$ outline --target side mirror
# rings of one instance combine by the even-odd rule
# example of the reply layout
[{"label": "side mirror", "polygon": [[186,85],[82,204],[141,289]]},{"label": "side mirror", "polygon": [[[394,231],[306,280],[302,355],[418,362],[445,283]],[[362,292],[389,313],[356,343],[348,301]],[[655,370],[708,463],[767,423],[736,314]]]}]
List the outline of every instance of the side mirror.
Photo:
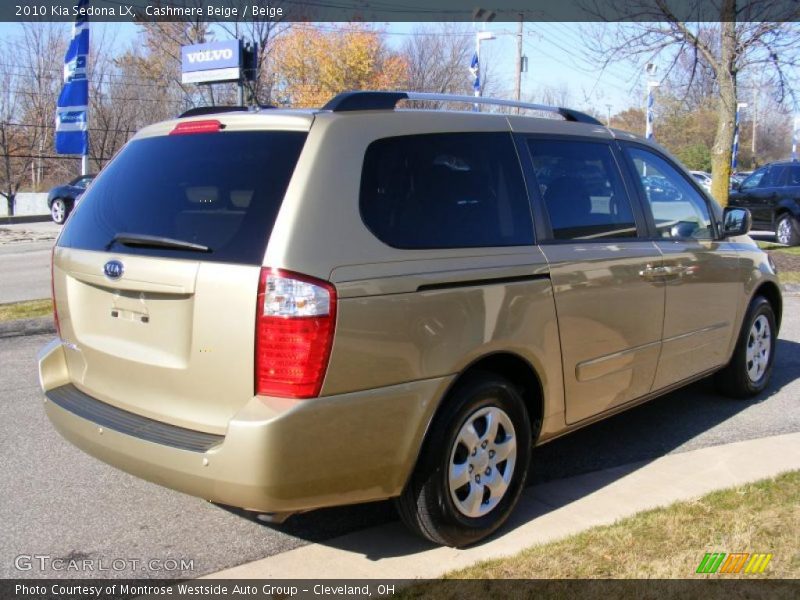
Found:
[{"label": "side mirror", "polygon": [[741,181],[733,180],[731,180],[730,185],[730,190],[739,192],[741,188]]},{"label": "side mirror", "polygon": [[733,237],[747,234],[751,230],[752,218],[749,210],[745,208],[735,207],[726,207],[723,212],[723,237]]}]

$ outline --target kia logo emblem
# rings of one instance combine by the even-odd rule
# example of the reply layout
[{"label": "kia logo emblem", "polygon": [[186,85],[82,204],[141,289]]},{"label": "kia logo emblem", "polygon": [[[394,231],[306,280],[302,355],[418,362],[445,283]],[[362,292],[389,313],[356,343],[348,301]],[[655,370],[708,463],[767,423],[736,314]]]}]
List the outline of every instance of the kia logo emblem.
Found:
[{"label": "kia logo emblem", "polygon": [[116,260],[111,260],[106,263],[103,268],[103,271],[106,277],[113,280],[117,280],[123,275],[124,271],[124,265],[120,261]]}]

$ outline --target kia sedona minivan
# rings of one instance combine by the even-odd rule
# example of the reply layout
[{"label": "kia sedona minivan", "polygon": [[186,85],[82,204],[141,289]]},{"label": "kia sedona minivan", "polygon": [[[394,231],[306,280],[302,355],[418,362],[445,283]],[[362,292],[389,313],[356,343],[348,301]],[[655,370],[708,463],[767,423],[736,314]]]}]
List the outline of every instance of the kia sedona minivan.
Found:
[{"label": "kia sedona minivan", "polygon": [[[62,231],[53,253],[53,295],[58,336],[40,352],[39,369],[47,416],[66,439],[100,460],[155,483],[218,503],[258,512],[275,521],[316,508],[394,498],[404,523],[435,543],[461,547],[482,539],[503,525],[524,487],[533,447],[713,373],[722,392],[741,399],[761,393],[770,380],[782,310],[781,294],[774,267],[747,235],[751,218],[744,208],[720,210],[685,169],[659,146],[572,110],[489,99],[400,92],[354,92],[338,95],[320,110],[203,109],[141,130],[96,178]],[[417,101],[518,106],[541,116],[413,108]]]}]

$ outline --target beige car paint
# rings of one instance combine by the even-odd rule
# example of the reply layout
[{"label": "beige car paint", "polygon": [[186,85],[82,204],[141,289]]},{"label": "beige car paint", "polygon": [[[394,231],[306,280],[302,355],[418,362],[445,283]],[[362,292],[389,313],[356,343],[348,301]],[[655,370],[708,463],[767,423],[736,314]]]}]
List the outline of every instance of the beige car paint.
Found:
[{"label": "beige car paint", "polygon": [[[511,131],[611,139],[629,136],[600,126],[495,114],[397,110],[346,113],[274,111],[212,115],[230,130],[264,129],[310,130],[270,238],[263,264],[332,281],[339,299],[333,348],[320,399],[298,400],[253,396],[254,325],[259,268],[56,248],[54,280],[62,337],[40,351],[40,382],[45,392],[69,383],[91,397],[131,413],[192,430],[222,435],[225,439],[204,453],[182,450],[107,430],[47,401],[46,414],[66,438],[95,457],[151,481],[217,502],[270,513],[286,513],[398,496],[411,473],[433,417],[456,378],[477,361],[496,354],[515,355],[531,366],[541,385],[540,443],[652,397],[656,389],[665,390],[724,365],[730,358],[748,301],[759,286],[777,284],[765,257],[748,239],[667,247],[648,241],[558,243],[530,247],[436,250],[401,250],[385,246],[364,226],[357,211],[363,151],[376,139],[395,135],[467,131]],[[687,266],[685,274],[673,281],[641,277],[648,266]],[[113,283],[101,276],[104,263],[115,256],[125,261],[125,277]],[[176,120],[145,128],[137,137],[168,134]],[[538,393],[527,392],[534,414]]]}]

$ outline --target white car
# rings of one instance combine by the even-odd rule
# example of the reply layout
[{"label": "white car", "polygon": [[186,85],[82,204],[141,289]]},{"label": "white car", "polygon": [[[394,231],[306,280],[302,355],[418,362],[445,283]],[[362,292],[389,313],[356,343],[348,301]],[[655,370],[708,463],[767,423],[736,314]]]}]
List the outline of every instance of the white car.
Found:
[{"label": "white car", "polygon": [[706,191],[710,192],[711,190],[712,177],[709,173],[702,171],[690,171],[691,174]]}]

